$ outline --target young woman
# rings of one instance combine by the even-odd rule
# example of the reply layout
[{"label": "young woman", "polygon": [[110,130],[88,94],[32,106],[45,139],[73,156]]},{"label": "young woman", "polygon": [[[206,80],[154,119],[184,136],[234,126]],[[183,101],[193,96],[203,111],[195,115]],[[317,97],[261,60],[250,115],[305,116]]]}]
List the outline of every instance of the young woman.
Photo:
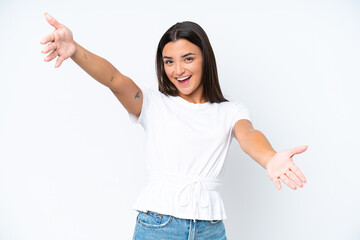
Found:
[{"label": "young woman", "polygon": [[277,188],[281,189],[280,179],[292,189],[297,189],[296,185],[302,187],[306,180],[303,174],[293,162],[292,156],[304,152],[308,146],[300,146],[282,151],[276,152],[262,133],[253,128],[248,109],[238,101],[229,101],[224,98],[219,84],[214,54],[206,33],[200,26],[192,22],[177,23],[165,32],[159,43],[156,56],[156,62],[159,91],[137,86],[130,78],[122,74],[106,60],[86,50],[73,40],[71,31],[48,14],[44,14],[47,20],[56,30],[43,38],[41,44],[48,44],[41,52],[45,54],[51,52],[43,61],[50,61],[58,57],[54,67],[59,67],[64,60],[70,58],[95,79],[110,89],[128,112],[132,122],[140,124],[146,132],[147,142],[147,166],[149,173],[149,184],[141,193],[134,206],[138,213],[133,239],[182,239],[227,239],[223,219],[227,218],[219,192],[229,145],[234,137],[238,141],[242,149],[265,169]]}]

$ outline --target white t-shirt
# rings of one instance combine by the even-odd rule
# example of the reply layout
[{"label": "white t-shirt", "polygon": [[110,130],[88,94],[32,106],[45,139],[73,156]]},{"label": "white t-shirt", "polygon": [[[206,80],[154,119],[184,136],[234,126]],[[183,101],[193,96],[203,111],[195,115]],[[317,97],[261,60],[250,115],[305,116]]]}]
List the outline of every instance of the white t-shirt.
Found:
[{"label": "white t-shirt", "polygon": [[226,219],[226,213],[219,192],[224,171],[229,146],[234,137],[233,128],[236,122],[241,119],[247,119],[251,121],[249,111],[241,102],[235,101],[216,103],[209,102],[200,104],[191,103],[180,97],[167,96],[159,91],[144,87],[140,87],[143,95],[143,101],[142,110],[139,118],[129,112],[131,122],[140,124],[146,132],[146,165],[149,175],[148,185],[142,191],[133,206],[136,211],[152,211],[185,219],[213,220]]}]

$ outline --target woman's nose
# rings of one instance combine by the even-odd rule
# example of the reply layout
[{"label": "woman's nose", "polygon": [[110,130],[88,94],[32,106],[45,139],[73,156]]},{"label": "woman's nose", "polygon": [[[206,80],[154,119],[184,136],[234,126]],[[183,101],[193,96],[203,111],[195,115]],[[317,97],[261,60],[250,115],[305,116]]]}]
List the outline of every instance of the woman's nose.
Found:
[{"label": "woman's nose", "polygon": [[177,76],[182,76],[183,72],[184,74],[185,69],[181,63],[180,64],[176,64],[175,68],[175,72]]}]

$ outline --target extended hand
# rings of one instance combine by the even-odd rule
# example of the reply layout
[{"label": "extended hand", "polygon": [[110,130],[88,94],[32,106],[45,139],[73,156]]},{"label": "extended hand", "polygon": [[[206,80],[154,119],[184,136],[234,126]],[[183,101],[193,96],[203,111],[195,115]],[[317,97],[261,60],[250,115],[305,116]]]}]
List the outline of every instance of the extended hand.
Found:
[{"label": "extended hand", "polygon": [[278,152],[270,159],[266,167],[267,172],[270,179],[274,182],[276,187],[280,190],[281,186],[279,178],[286,184],[291,188],[295,190],[297,189],[296,184],[300,187],[303,187],[303,183],[307,183],[305,177],[298,167],[293,163],[292,157],[297,154],[304,152],[309,146],[299,146],[294,148]]},{"label": "extended hand", "polygon": [[51,16],[47,13],[45,13],[46,21],[56,29],[53,32],[44,37],[40,43],[43,45],[50,42],[41,52],[45,54],[51,51],[53,51],[43,60],[48,62],[52,60],[58,56],[55,66],[55,68],[59,67],[63,61],[72,56],[76,51],[76,47],[73,38],[72,32],[65,26],[56,21],[56,19]]}]

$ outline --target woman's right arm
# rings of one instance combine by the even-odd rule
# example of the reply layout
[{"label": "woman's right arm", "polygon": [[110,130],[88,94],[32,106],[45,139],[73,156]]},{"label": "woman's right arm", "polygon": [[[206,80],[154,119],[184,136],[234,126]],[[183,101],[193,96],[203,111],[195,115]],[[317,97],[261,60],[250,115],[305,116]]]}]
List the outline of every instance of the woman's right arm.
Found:
[{"label": "woman's right arm", "polygon": [[60,66],[64,60],[70,58],[91,76],[96,80],[110,89],[129,113],[139,116],[142,108],[142,93],[139,87],[128,77],[122,74],[109,62],[105,59],[92,53],[84,48],[74,41],[71,31],[65,26],[57,22],[55,18],[46,13],[45,15],[46,19],[55,29],[53,32],[43,38],[41,44],[49,43],[42,51],[42,53],[47,53],[52,52],[43,60],[49,62],[58,56],[55,66],[56,68]]}]

